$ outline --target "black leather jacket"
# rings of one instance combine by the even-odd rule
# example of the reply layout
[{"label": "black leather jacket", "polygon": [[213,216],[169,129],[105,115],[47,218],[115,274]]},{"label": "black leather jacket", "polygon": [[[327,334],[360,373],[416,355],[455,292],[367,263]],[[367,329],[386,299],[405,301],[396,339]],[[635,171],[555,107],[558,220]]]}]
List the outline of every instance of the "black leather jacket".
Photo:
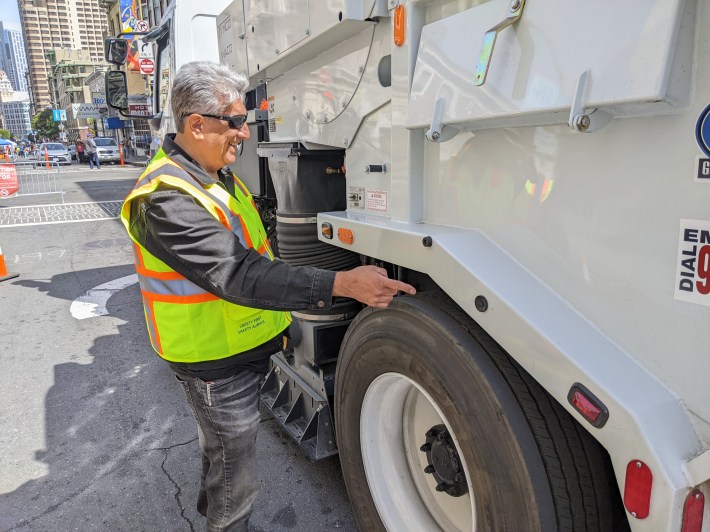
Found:
[{"label": "black leather jacket", "polygon": [[[270,310],[326,310],[332,306],[332,294],[335,272],[309,267],[293,267],[280,260],[270,261],[251,249],[245,248],[236,235],[226,228],[190,196],[178,190],[165,187],[132,202],[129,230],[145,249],[198,286],[223,299],[239,305]],[[266,357],[277,351],[280,338],[273,340],[271,345],[219,361],[194,364],[170,364],[176,372],[184,376],[197,376],[209,380],[231,375],[236,370],[246,368],[263,371]],[[164,141],[163,149],[171,160],[186,170],[201,183],[212,184],[217,182],[176,144],[171,136]],[[233,194],[232,186],[225,186],[229,193]],[[228,176],[222,173],[222,178],[226,180]]]}]

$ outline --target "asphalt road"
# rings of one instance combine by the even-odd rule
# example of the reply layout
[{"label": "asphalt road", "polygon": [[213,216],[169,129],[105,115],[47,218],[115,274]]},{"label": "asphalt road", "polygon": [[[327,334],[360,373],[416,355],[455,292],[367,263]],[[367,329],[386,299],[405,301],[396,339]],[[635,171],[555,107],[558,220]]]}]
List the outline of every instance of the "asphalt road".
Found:
[{"label": "asphalt road", "polygon": [[[167,365],[156,357],[149,345],[137,285],[124,279],[125,289],[100,288],[107,298],[105,315],[76,319],[69,310],[73,302],[94,288],[134,274],[129,240],[114,213],[140,173],[140,168],[103,167],[95,172],[76,164],[62,172],[65,207],[57,194],[0,200],[0,244],[8,270],[21,276],[0,283],[0,465],[0,531],[29,531],[162,531],[203,530],[205,521],[195,510],[200,459],[195,426],[183,394]],[[312,464],[265,413],[258,437],[261,491],[251,520],[252,531],[283,531],[357,530],[336,458]]]}]

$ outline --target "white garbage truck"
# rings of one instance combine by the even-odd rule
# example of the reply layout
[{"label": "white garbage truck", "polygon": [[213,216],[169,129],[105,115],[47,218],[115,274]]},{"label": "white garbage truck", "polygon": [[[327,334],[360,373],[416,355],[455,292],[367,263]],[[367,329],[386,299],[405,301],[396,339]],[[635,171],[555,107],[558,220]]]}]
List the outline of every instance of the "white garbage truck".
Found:
[{"label": "white garbage truck", "polygon": [[[397,297],[387,309],[364,308],[350,300],[338,300],[329,312],[293,312],[301,333],[293,348],[274,356],[261,399],[292,438],[315,460],[339,453],[345,482],[362,531],[640,531],[701,532],[710,526],[710,306],[710,2],[695,0],[488,0],[175,0],[160,24],[142,38],[156,44],[156,72],[152,78],[154,126],[161,135],[174,129],[169,102],[172,76],[183,63],[198,59],[220,61],[248,74],[251,85],[247,98],[251,136],[236,164],[237,175],[252,189],[281,261],[337,270],[373,263],[418,288],[418,295]],[[108,100],[125,113],[130,109],[120,70],[107,73]],[[107,50],[120,63],[119,39],[108,39]]]}]

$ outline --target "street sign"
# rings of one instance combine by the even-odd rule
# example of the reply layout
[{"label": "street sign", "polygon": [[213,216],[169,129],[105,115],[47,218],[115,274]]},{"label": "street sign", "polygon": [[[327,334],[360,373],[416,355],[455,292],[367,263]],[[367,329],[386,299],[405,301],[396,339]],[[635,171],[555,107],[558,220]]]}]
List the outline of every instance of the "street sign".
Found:
[{"label": "street sign", "polygon": [[135,31],[138,32],[147,32],[149,28],[148,22],[144,20],[138,20],[135,26]]},{"label": "street sign", "polygon": [[95,105],[88,103],[83,103],[79,104],[72,104],[73,112],[76,119],[86,119],[90,118],[94,119],[101,118],[101,113],[99,108]]},{"label": "street sign", "polygon": [[152,117],[151,105],[147,104],[143,104],[129,103],[128,108],[128,114],[148,117]]},{"label": "street sign", "polygon": [[139,39],[136,39],[136,43],[138,54],[139,59],[153,59],[154,57],[153,48],[153,44],[150,42],[145,42]]},{"label": "street sign", "polygon": [[153,73],[155,68],[155,64],[153,59],[144,58],[146,59],[140,59],[139,64],[140,72],[147,75]]},{"label": "street sign", "polygon": [[65,110],[54,109],[56,110],[52,110],[53,121],[58,122],[62,122],[67,120],[66,114]]}]

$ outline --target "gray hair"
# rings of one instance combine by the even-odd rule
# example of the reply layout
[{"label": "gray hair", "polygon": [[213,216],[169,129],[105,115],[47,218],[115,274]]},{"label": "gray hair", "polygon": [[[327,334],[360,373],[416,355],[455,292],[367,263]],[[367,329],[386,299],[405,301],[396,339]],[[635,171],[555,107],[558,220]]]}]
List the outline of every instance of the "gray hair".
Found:
[{"label": "gray hair", "polygon": [[183,65],[174,77],[171,93],[171,106],[178,133],[184,130],[184,117],[191,113],[224,114],[235,101],[243,101],[249,82],[245,75],[220,64],[206,61],[195,61]]}]

